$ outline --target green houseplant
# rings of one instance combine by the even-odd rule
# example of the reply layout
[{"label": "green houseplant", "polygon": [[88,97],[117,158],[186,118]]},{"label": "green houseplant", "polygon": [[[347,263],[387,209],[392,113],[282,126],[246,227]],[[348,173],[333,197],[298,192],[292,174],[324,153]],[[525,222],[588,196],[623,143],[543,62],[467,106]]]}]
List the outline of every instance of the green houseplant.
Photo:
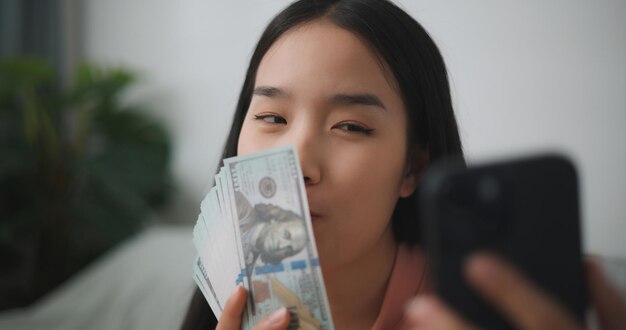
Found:
[{"label": "green houseplant", "polygon": [[127,71],[83,65],[78,71],[73,84],[68,90],[62,90],[55,82],[55,73],[49,64],[38,59],[19,58],[0,61],[0,257],[3,261],[0,265],[0,309],[25,304],[49,290],[111,246],[138,230],[155,208],[164,205],[171,189],[171,179],[169,167],[170,151],[170,139],[163,125],[136,107],[124,105],[119,98],[134,80]]}]

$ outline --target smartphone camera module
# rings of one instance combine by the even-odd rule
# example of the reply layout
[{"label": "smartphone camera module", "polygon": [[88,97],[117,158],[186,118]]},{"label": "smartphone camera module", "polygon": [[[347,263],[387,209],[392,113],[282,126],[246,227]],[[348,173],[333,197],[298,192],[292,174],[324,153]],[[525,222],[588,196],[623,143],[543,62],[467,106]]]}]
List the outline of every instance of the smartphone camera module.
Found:
[{"label": "smartphone camera module", "polygon": [[475,184],[476,206],[477,213],[475,218],[477,228],[480,232],[483,242],[488,242],[494,244],[505,239],[507,231],[507,213],[510,208],[506,204],[507,199],[506,192],[506,185],[495,176],[487,175],[480,178]]},{"label": "smartphone camera module", "polygon": [[498,183],[496,179],[492,176],[485,176],[479,181],[477,192],[480,199],[484,204],[490,203],[495,200],[498,196],[500,192],[500,188]]}]

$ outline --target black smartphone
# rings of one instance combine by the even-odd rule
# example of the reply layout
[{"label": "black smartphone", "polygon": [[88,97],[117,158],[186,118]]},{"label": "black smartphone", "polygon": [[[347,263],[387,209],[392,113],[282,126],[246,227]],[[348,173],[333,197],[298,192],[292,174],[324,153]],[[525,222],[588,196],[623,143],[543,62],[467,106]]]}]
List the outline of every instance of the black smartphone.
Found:
[{"label": "black smartphone", "polygon": [[436,293],[463,317],[481,328],[490,329],[510,329],[515,328],[488,303],[473,291],[465,279],[463,265],[468,256],[477,251],[492,251],[510,261],[530,280],[561,303],[582,325],[585,314],[586,299],[582,259],[577,174],[572,162],[563,156],[550,154],[466,167],[463,163],[434,165],[423,178],[419,193],[419,202],[424,246],[427,254],[430,273]]}]

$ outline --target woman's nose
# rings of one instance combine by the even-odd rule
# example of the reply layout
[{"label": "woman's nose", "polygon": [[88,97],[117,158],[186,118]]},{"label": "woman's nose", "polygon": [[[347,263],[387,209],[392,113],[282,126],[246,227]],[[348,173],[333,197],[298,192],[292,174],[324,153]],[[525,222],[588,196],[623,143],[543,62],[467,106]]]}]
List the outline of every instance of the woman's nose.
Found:
[{"label": "woman's nose", "polygon": [[309,130],[303,129],[296,132],[294,135],[293,143],[295,144],[297,151],[306,186],[313,185],[319,183],[322,178],[321,163],[322,143],[322,138]]}]

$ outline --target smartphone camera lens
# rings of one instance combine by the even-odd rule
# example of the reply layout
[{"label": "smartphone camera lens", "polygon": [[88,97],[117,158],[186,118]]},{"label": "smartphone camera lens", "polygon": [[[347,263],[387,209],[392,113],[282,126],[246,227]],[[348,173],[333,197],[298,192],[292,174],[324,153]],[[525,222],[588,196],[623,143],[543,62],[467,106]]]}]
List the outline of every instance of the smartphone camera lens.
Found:
[{"label": "smartphone camera lens", "polygon": [[478,186],[478,195],[482,203],[488,204],[494,202],[497,198],[500,192],[499,184],[495,178],[491,176],[483,177]]},{"label": "smartphone camera lens", "polygon": [[478,224],[484,240],[495,242],[499,241],[505,236],[506,228],[506,217],[507,207],[505,204],[505,198],[502,186],[498,179],[493,176],[485,176],[479,179],[476,186],[476,192],[478,203],[479,215]]}]

